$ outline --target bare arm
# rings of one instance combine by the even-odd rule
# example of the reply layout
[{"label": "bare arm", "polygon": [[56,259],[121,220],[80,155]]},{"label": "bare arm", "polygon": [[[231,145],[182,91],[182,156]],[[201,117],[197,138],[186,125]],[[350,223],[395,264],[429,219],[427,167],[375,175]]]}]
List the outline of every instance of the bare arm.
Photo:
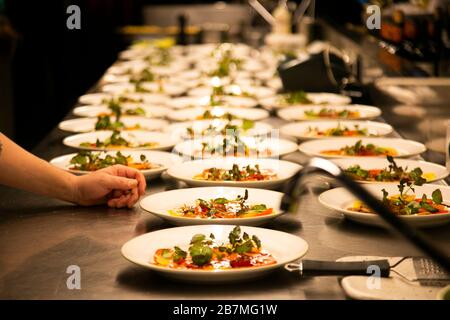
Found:
[{"label": "bare arm", "polygon": [[137,170],[123,166],[114,166],[83,176],[76,176],[63,170],[56,168],[45,161],[31,154],[0,133],[0,184],[6,185],[39,194],[83,205],[92,205],[106,203],[110,206],[115,207],[133,206],[145,191],[146,184],[143,175]]}]

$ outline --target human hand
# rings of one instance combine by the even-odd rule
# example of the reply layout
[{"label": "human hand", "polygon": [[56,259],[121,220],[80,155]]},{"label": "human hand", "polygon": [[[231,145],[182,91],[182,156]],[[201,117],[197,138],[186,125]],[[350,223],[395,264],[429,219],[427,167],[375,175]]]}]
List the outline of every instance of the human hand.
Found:
[{"label": "human hand", "polygon": [[74,202],[78,204],[87,206],[107,203],[107,206],[119,208],[126,207],[130,208],[138,201],[139,197],[145,193],[146,183],[145,179],[142,173],[135,169],[125,166],[119,165],[115,165],[83,176],[79,176],[75,178],[74,187]]}]

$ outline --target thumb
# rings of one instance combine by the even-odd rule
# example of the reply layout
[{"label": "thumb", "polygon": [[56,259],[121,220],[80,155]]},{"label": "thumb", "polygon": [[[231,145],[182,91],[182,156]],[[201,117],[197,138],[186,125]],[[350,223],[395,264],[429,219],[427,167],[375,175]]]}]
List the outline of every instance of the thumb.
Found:
[{"label": "thumb", "polygon": [[108,176],[105,180],[105,186],[111,189],[126,190],[128,190],[137,187],[138,183],[136,179],[130,179],[122,177],[114,176]]}]

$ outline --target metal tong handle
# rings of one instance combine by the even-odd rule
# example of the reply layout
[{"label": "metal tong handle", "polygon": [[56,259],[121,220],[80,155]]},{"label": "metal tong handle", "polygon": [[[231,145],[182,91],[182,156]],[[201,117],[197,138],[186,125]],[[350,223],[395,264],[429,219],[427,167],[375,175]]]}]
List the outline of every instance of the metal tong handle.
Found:
[{"label": "metal tong handle", "polygon": [[389,260],[383,260],[363,261],[347,262],[324,261],[312,260],[303,260],[297,264],[298,263],[290,263],[285,265],[285,269],[291,272],[298,271],[301,276],[338,276],[361,275],[368,276],[373,274],[373,266],[379,267],[380,277],[389,277],[390,269]]}]

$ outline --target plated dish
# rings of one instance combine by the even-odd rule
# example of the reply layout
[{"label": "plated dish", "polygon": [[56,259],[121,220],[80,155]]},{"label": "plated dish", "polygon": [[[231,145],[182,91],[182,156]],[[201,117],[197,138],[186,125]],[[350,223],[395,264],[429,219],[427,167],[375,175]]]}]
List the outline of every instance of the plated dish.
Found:
[{"label": "plated dish", "polygon": [[389,155],[393,157],[408,157],[415,156],[427,150],[423,144],[410,140],[391,138],[342,138],[340,139],[327,139],[315,140],[304,142],[298,147],[300,151],[310,156],[316,156],[330,158],[355,157],[385,157]]},{"label": "plated dish", "polygon": [[170,135],[162,133],[136,130],[137,131],[97,131],[78,134],[67,137],[63,140],[63,144],[74,148],[88,150],[98,150],[102,151],[119,150],[132,149],[143,150],[147,149],[162,150],[167,150],[173,147],[175,143],[174,139]]},{"label": "plated dish", "polygon": [[390,125],[381,122],[365,121],[310,121],[306,122],[289,123],[280,128],[281,134],[299,139],[299,140],[320,139],[326,138],[357,137],[384,136],[392,133],[393,129]]},{"label": "plated dish", "polygon": [[301,166],[292,162],[274,159],[263,159],[233,158],[227,158],[225,159],[209,159],[189,161],[182,163],[172,167],[168,170],[168,174],[174,178],[184,182],[191,186],[229,186],[248,187],[267,188],[271,189],[279,187],[289,179],[293,177],[301,168]]},{"label": "plated dish", "polygon": [[[442,186],[430,184],[425,184],[421,186],[412,185],[409,183],[403,182],[399,184],[378,184],[366,185],[365,188],[380,200],[386,204],[393,212],[406,222],[418,227],[429,227],[441,225],[450,222],[450,215],[447,205],[450,199],[450,188],[446,186]],[[319,196],[319,200],[324,206],[343,213],[346,218],[361,223],[378,226],[387,226],[383,219],[366,207],[364,203],[357,199],[343,188],[336,188],[323,193]]]},{"label": "plated dish", "polygon": [[[140,116],[150,118],[162,118],[166,116],[170,111],[168,108],[160,106],[153,106],[141,104],[127,103],[122,106],[122,113],[126,116]],[[93,105],[91,106],[83,106],[74,108],[73,113],[77,116],[94,118],[103,115],[112,115],[113,113],[111,109],[106,105]]]},{"label": "plated dish", "polygon": [[345,105],[351,103],[351,99],[349,97],[342,95],[330,93],[307,93],[303,91],[298,91],[294,92],[291,92],[260,100],[261,105],[265,108],[270,109],[277,109],[289,107],[294,106],[317,105]]},{"label": "plated dish", "polygon": [[276,93],[275,89],[260,86],[244,85],[230,84],[232,85],[212,86],[202,86],[189,90],[188,95],[193,97],[204,96],[216,96],[219,100],[221,96],[226,97],[244,98],[251,99],[260,99],[274,96]]},{"label": "plated dish", "polygon": [[323,120],[362,120],[375,118],[381,115],[381,110],[377,107],[361,105],[344,105],[340,106],[332,105],[310,105],[306,106],[298,106],[288,107],[278,110],[277,114],[281,118],[288,121],[300,121]]},{"label": "plated dish", "polygon": [[269,113],[265,110],[253,108],[243,109],[238,108],[218,107],[209,108],[203,107],[197,107],[195,108],[188,108],[180,110],[177,110],[168,114],[168,118],[173,121],[187,121],[200,120],[223,119],[231,120],[238,119],[245,119],[249,120],[256,121],[262,120],[269,117]]},{"label": "plated dish", "polygon": [[113,95],[117,95],[133,93],[166,94],[172,96],[177,96],[182,94],[186,91],[186,87],[182,86],[178,84],[162,82],[144,82],[132,83],[124,82],[122,83],[117,83],[107,84],[102,87],[102,91]]},{"label": "plated dish", "polygon": [[149,151],[145,150],[139,151],[119,151],[99,152],[82,150],[77,153],[68,154],[52,159],[50,163],[64,170],[77,174],[84,174],[117,164],[129,166],[139,170],[148,178],[153,178],[158,176],[170,167],[181,162],[181,158],[171,153],[160,151]]},{"label": "plated dish", "polygon": [[167,121],[159,119],[151,119],[143,117],[122,117],[118,120],[114,116],[102,115],[96,118],[82,118],[67,120],[60,122],[58,126],[61,130],[78,133],[99,130],[123,130],[127,131],[132,130],[137,130],[158,131],[168,125]]},{"label": "plated dish", "polygon": [[191,139],[198,137],[216,135],[224,135],[237,134],[245,136],[268,135],[272,129],[272,126],[268,124],[245,119],[236,119],[231,121],[224,119],[215,119],[211,120],[199,120],[187,122],[175,123],[166,127],[164,131],[170,133],[175,134],[181,138],[186,139]]},{"label": "plated dish", "polygon": [[147,93],[133,92],[118,94],[106,93],[98,92],[96,93],[91,93],[83,95],[79,97],[79,103],[85,105],[96,105],[94,106],[103,105],[108,105],[112,101],[118,101],[121,103],[141,103],[161,105],[166,103],[170,98],[166,95],[159,93]]},{"label": "plated dish", "polygon": [[175,225],[210,224],[208,223],[223,224],[250,225],[259,225],[267,222],[279,216],[284,213],[279,208],[281,199],[283,194],[278,192],[260,189],[236,187],[201,187],[199,188],[181,189],[162,192],[148,196],[141,200],[140,204],[143,209],[162,218]]},{"label": "plated dish", "polygon": [[191,240],[189,248],[185,251],[178,246],[171,248],[164,248],[158,249],[155,253],[153,261],[158,266],[176,269],[211,270],[234,270],[240,268],[249,268],[260,267],[275,264],[276,261],[272,254],[262,249],[262,241],[255,235],[243,234],[239,226],[235,226],[228,236],[229,240],[226,242],[218,242],[213,233],[208,235],[202,234],[194,234]]},{"label": "plated dish", "polygon": [[[131,262],[167,276],[181,281],[211,283],[215,283],[246,280],[264,276],[269,272],[304,256],[308,249],[308,244],[302,239],[284,232],[254,227],[240,226],[240,233],[236,230],[234,225],[206,225],[204,226],[191,226],[165,229],[142,235],[127,242],[122,248],[122,255]],[[224,263],[225,268],[218,263],[218,269],[211,264],[213,253],[210,260],[200,268],[189,268],[182,264],[182,268],[175,265],[155,263],[155,254],[161,255],[165,253],[169,261],[173,261],[176,245],[179,249],[177,255],[185,256],[181,251],[186,252],[186,258],[191,258],[187,261],[192,261],[192,252],[195,256],[198,250],[205,251],[208,259],[211,251],[202,247],[209,246],[214,246],[213,243],[232,247],[242,246],[248,240],[244,233],[250,237],[250,241],[240,251],[246,251],[250,244],[257,247],[261,245],[260,249],[256,248],[255,255],[259,252],[265,252],[272,257],[267,261],[274,262],[265,264],[258,263],[249,266],[247,261],[242,265],[237,262],[235,268],[231,267],[229,256],[225,255],[226,259]],[[196,245],[190,251],[192,239]],[[211,237],[212,233],[214,238],[210,245],[208,241]],[[162,249],[169,249],[169,251],[159,251]],[[235,230],[230,240],[230,234]],[[205,261],[199,259],[200,264]],[[160,260],[164,263],[168,260]],[[241,253],[241,257],[246,256]],[[195,235],[199,236],[193,239]]]},{"label": "plated dish", "polygon": [[420,177],[424,179],[423,183],[428,183],[443,179],[448,176],[448,170],[443,166],[428,162],[416,160],[403,159],[388,157],[386,159],[376,158],[354,157],[356,158],[334,159],[332,161],[342,168],[347,174],[355,180],[362,183],[397,183],[402,179],[409,181],[413,181]]},{"label": "plated dish", "polygon": [[176,145],[174,149],[179,154],[187,157],[200,159],[211,158],[238,157],[263,158],[278,157],[297,151],[297,144],[291,141],[282,139],[259,137],[220,136],[206,137],[199,139],[187,140]]}]

